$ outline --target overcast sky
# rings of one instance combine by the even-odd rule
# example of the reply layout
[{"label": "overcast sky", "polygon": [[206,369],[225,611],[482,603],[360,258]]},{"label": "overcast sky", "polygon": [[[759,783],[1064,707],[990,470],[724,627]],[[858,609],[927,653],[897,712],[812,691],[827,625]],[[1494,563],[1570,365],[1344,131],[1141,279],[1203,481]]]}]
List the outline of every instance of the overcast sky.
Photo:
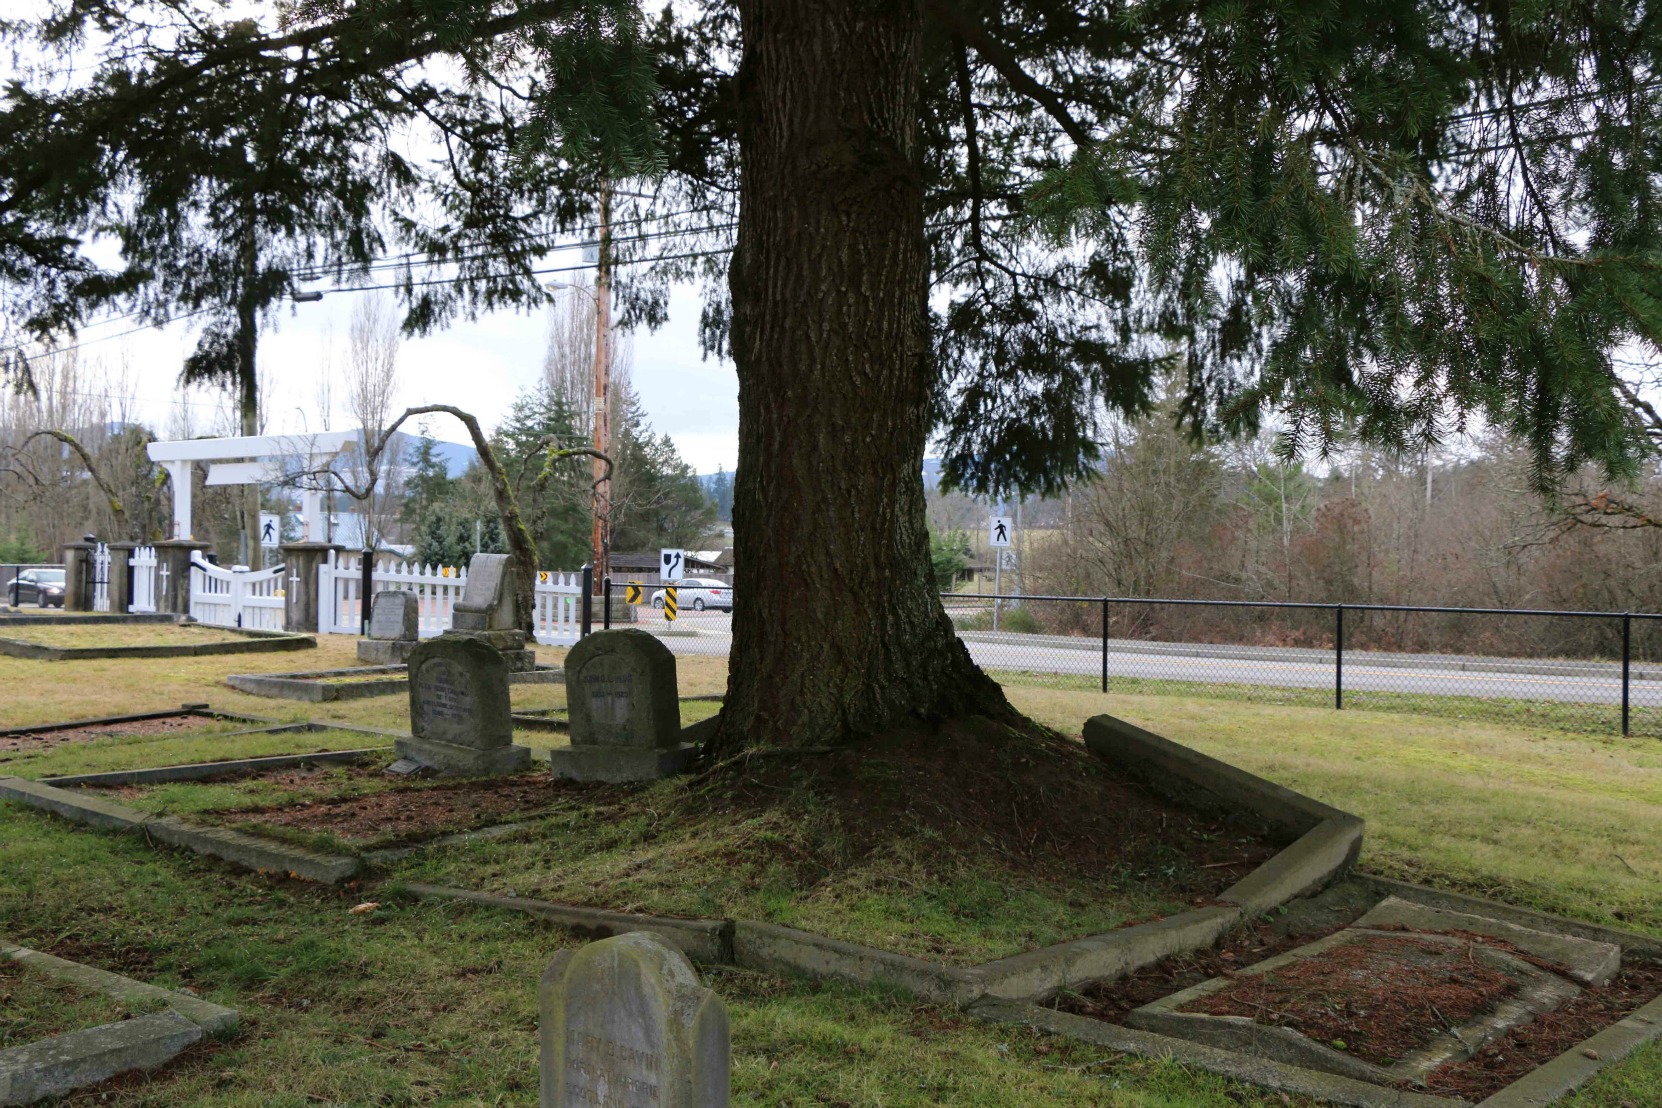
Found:
[{"label": "overcast sky", "polygon": [[[656,332],[635,332],[632,381],[655,431],[670,435],[683,457],[701,474],[734,469],[737,451],[737,381],[731,362],[702,359],[697,342],[698,294],[689,286],[675,290],[668,324]],[[430,403],[449,403],[474,413],[488,429],[506,413],[516,394],[538,382],[543,358],[548,317],[505,311],[462,322],[428,337],[406,340],[400,351],[400,407]],[[274,329],[263,333],[259,359],[267,385],[268,432],[319,431],[319,383],[331,344],[336,367],[343,365],[353,301],[367,294],[344,291],[328,293],[321,302],[285,306]],[[182,361],[194,347],[197,335],[187,322],[131,334],[132,320],[86,327],[78,338],[85,363],[113,374],[112,390],[130,397],[139,418],[164,435],[176,405],[189,402],[196,434],[209,433],[221,398],[212,392],[181,393],[177,381]],[[467,442],[466,430],[446,417],[435,417],[430,428],[434,438]],[[348,427],[343,388],[335,389],[333,428]],[[126,384],[118,375],[125,362]],[[552,263],[567,259],[552,253]]]}]

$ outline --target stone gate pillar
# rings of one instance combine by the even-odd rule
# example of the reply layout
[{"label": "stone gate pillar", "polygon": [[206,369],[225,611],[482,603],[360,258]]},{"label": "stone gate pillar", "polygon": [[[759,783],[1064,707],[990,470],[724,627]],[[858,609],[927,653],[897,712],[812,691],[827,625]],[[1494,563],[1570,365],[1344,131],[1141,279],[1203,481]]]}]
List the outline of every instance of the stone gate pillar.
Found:
[{"label": "stone gate pillar", "polygon": [[299,542],[284,544],[279,547],[285,566],[284,580],[285,598],[285,628],[292,632],[318,632],[321,601],[319,596],[318,569],[329,557],[331,552],[338,554],[346,549],[342,545],[324,542]]},{"label": "stone gate pillar", "polygon": [[190,566],[192,552],[211,550],[211,544],[187,540],[170,540],[155,543],[158,579],[156,606],[157,612],[167,612],[179,615],[188,615],[190,610]]},{"label": "stone gate pillar", "polygon": [[108,586],[109,610],[111,614],[127,614],[130,610],[133,597],[133,584],[131,559],[138,542],[123,541],[106,544],[109,555]]},{"label": "stone gate pillar", "polygon": [[64,611],[92,612],[94,608],[94,586],[91,561],[97,544],[83,541],[65,544],[62,549],[62,558],[65,570],[65,586]]}]

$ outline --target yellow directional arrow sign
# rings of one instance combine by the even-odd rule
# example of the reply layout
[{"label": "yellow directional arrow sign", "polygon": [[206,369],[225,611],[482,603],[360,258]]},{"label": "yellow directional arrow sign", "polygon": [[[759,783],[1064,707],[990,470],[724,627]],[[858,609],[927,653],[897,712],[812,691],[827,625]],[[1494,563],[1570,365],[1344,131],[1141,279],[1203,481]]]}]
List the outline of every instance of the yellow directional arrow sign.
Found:
[{"label": "yellow directional arrow sign", "polygon": [[667,622],[676,620],[678,612],[677,587],[671,586],[665,589],[664,606],[664,612]]},{"label": "yellow directional arrow sign", "polygon": [[642,595],[643,591],[641,585],[637,582],[630,582],[626,587],[625,599],[627,604],[634,605],[638,605],[642,603]]}]

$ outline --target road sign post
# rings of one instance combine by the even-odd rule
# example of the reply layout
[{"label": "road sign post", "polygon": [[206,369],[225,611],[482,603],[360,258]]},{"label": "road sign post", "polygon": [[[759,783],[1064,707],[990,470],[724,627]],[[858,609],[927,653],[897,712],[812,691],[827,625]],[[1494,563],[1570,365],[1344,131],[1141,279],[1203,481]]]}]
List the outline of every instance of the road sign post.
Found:
[{"label": "road sign post", "polygon": [[999,628],[999,619],[1002,602],[1002,571],[1004,567],[1003,553],[1011,544],[1012,531],[1010,518],[1006,516],[994,516],[989,519],[988,532],[989,545],[995,550],[995,591],[993,603],[993,631],[997,632]]},{"label": "road sign post", "polygon": [[678,588],[674,586],[667,586],[664,591],[664,613],[666,621],[672,622],[676,620],[678,613]]}]

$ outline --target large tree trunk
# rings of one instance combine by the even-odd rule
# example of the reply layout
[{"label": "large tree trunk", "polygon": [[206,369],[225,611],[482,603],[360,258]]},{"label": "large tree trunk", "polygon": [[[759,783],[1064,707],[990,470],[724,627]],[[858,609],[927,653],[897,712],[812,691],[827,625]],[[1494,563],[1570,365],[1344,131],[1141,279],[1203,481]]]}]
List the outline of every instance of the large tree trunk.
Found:
[{"label": "large tree trunk", "polygon": [[744,56],[740,74],[741,216],[731,275],[734,353],[740,384],[739,462],[735,485],[735,613],[729,689],[714,749],[719,755],[747,745],[834,745],[912,719],[1010,711],[1000,689],[971,662],[938,601],[930,568],[922,472],[933,378],[929,344],[919,116],[921,14],[916,2],[885,0],[740,0]]}]

